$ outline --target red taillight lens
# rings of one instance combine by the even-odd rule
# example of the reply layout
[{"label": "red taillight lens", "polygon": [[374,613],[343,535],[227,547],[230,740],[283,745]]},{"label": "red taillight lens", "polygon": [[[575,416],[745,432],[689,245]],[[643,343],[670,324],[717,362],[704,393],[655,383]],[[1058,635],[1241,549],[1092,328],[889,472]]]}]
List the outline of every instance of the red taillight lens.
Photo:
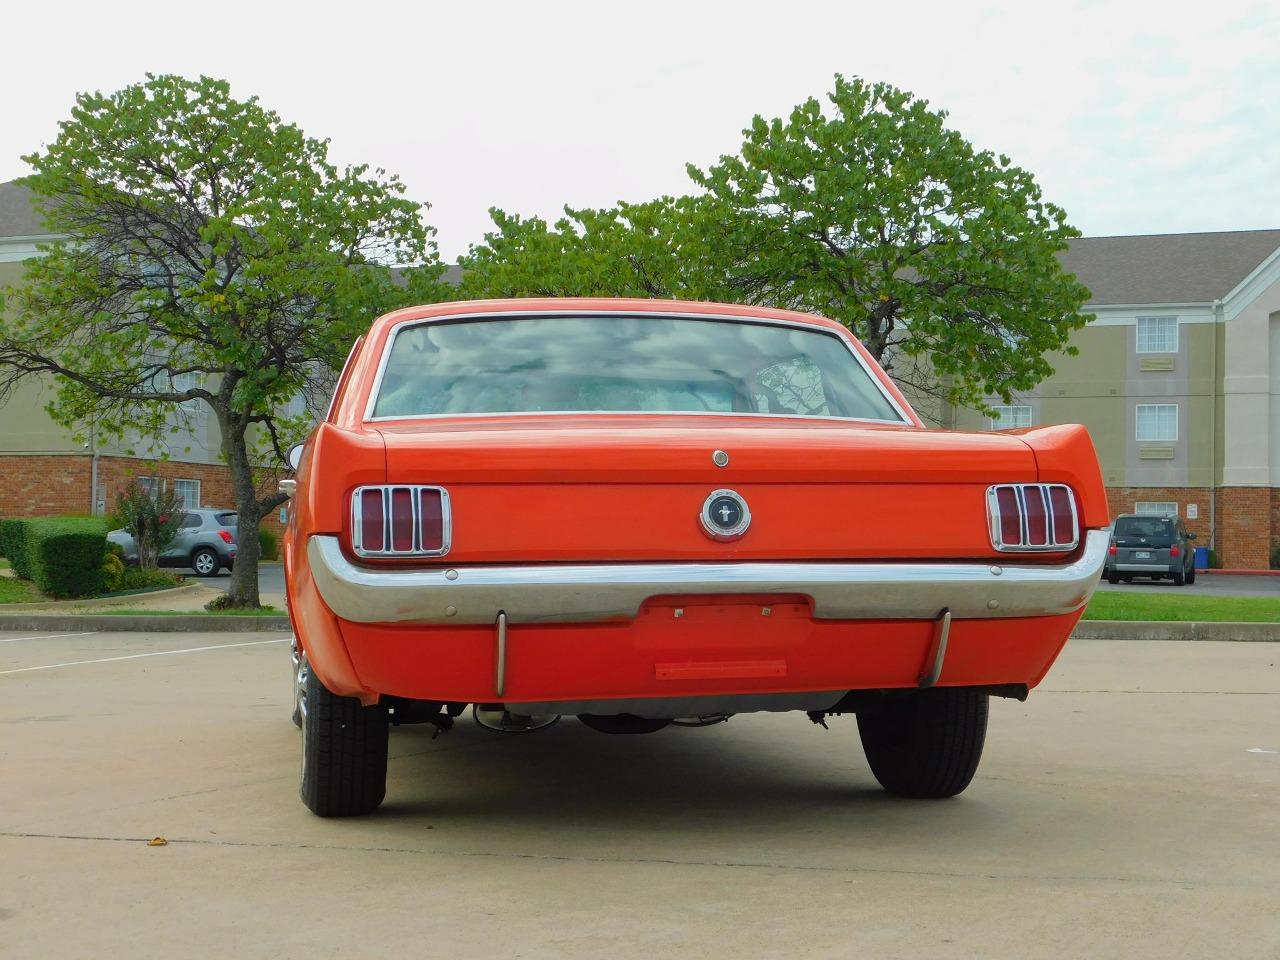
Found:
[{"label": "red taillight lens", "polygon": [[219,537],[226,543],[230,545],[234,543],[234,539],[229,530],[219,530],[218,533]]},{"label": "red taillight lens", "polygon": [[1023,491],[1027,526],[1027,545],[1035,547],[1048,545],[1049,539],[1047,508],[1043,489],[1038,486],[1026,486]]},{"label": "red taillight lens", "polygon": [[1170,556],[1175,558],[1180,556],[1180,547],[1176,545],[1170,546]]},{"label": "red taillight lens", "polygon": [[385,516],[383,492],[381,488],[364,489],[359,494],[358,520],[360,536],[360,546],[363,552],[371,553],[384,551],[386,547],[385,540]]},{"label": "red taillight lens", "polygon": [[444,516],[442,491],[434,488],[422,488],[419,493],[420,548],[424,551],[441,551],[444,546]]},{"label": "red taillight lens", "polygon": [[443,488],[414,485],[380,485],[358,488],[353,494],[351,547],[356,555],[366,557],[389,557],[440,556],[448,551],[450,536],[450,515],[448,494]]},{"label": "red taillight lens", "polygon": [[1066,487],[1058,485],[1048,487],[1049,498],[1053,519],[1053,528],[1052,535],[1055,543],[1062,543],[1073,542],[1077,536],[1074,517],[1074,507],[1071,495]]},{"label": "red taillight lens", "polygon": [[391,550],[397,553],[414,552],[414,518],[413,493],[408,487],[398,487],[391,490]]},{"label": "red taillight lens", "polygon": [[1109,546],[1108,551],[1109,556],[1117,556],[1117,549],[1114,544]]},{"label": "red taillight lens", "polygon": [[1020,513],[1016,489],[1011,486],[1002,486],[997,489],[996,496],[999,512],[1000,529],[999,527],[1001,545],[1014,546],[1021,544],[1022,539]]},{"label": "red taillight lens", "polygon": [[1067,485],[1028,483],[995,485],[987,489],[987,505],[992,545],[1001,551],[1063,551],[1073,549],[1079,541],[1079,528],[1074,497]]}]

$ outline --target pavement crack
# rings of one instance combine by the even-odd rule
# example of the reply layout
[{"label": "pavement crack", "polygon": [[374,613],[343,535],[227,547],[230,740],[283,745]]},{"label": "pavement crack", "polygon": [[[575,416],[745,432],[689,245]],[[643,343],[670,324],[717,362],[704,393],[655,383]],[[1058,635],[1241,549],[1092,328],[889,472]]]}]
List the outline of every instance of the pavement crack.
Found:
[{"label": "pavement crack", "polygon": [[[537,862],[649,865],[805,872],[824,874],[869,874],[967,880],[981,879],[1003,881],[1017,880],[1068,883],[1087,882],[1188,887],[1231,886],[1213,882],[1173,877],[1139,877],[1108,875],[1068,874],[1061,875],[975,871],[951,871],[869,866],[808,865],[761,861],[681,859],[658,857],[607,857],[555,854],[447,850],[368,845],[354,845],[166,837],[167,845],[179,845],[236,848],[298,850],[354,853],[371,853],[481,859],[500,859]],[[0,839],[34,839],[146,844],[152,837],[0,831]]]}]

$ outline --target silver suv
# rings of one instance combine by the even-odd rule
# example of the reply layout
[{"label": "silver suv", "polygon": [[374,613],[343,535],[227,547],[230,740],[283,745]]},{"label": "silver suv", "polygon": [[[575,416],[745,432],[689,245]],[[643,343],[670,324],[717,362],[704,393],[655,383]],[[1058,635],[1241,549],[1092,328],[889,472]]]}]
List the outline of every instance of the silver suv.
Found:
[{"label": "silver suv", "polygon": [[[159,565],[169,567],[190,567],[198,576],[207,577],[217,574],[221,568],[231,570],[236,556],[237,514],[233,511],[205,508],[184,511],[178,532],[171,544],[160,554]],[[137,563],[137,547],[131,534],[125,529],[111,531],[107,536],[109,542],[117,544],[123,549],[125,562]]]}]

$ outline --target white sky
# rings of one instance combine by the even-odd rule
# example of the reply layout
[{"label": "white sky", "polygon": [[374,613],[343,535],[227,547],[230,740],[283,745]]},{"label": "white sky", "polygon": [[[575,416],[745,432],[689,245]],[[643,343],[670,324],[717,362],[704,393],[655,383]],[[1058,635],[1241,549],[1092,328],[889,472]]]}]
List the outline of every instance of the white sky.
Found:
[{"label": "white sky", "polygon": [[80,89],[114,90],[155,71],[228,78],[237,96],[254,95],[314,136],[331,138],[333,160],[380,165],[403,176],[413,198],[428,201],[443,256],[453,260],[488,229],[487,207],[554,217],[562,205],[597,206],[688,190],[684,162],[705,165],[740,145],[740,132],[753,114],[783,115],[798,101],[827,92],[835,71],[895,83],[950,111],[951,124],[979,145],[1007,153],[1035,173],[1046,193],[1086,235],[1280,227],[1280,5],[1227,0],[1212,3],[1038,2],[1010,3],[722,2],[461,2],[449,3],[219,1],[203,5],[99,0],[94,3],[21,3],[6,8],[0,78],[0,181],[27,172],[18,157],[52,139]]}]

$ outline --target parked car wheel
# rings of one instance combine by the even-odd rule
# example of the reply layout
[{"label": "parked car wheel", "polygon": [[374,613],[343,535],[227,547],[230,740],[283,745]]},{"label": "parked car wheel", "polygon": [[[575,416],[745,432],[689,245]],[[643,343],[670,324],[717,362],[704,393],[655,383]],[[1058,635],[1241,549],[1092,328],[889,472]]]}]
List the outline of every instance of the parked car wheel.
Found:
[{"label": "parked car wheel", "polygon": [[313,670],[307,670],[299,708],[302,719],[302,754],[301,799],[312,812],[322,817],[337,817],[369,814],[380,805],[385,795],[388,748],[388,714],[383,706],[364,707],[358,699],[336,696],[323,685]]},{"label": "parked car wheel", "polygon": [[1191,585],[1195,583],[1197,571],[1194,566],[1188,570],[1186,576],[1186,584]]},{"label": "parked car wheel", "polygon": [[1115,573],[1108,573],[1106,580],[1112,585],[1117,585],[1120,581],[1120,577]]},{"label": "parked car wheel", "polygon": [[871,770],[881,785],[891,793],[913,798],[936,798],[951,797],[963,791],[971,781],[981,758],[988,718],[989,696],[984,692],[955,688],[940,688],[916,692],[899,698],[888,699],[875,710],[858,713],[859,733]]},{"label": "parked car wheel", "polygon": [[210,577],[216,575],[220,566],[219,556],[211,548],[200,548],[192,552],[191,559],[191,566],[199,577]]},{"label": "parked car wheel", "polygon": [[1186,576],[1182,570],[1178,570],[1172,574],[1172,581],[1175,586],[1183,586],[1186,582]]},{"label": "parked car wheel", "polygon": [[292,678],[293,702],[292,722],[301,729],[302,723],[302,703],[304,695],[304,688],[309,671],[304,652],[294,636],[291,640],[291,657],[293,672]]}]

